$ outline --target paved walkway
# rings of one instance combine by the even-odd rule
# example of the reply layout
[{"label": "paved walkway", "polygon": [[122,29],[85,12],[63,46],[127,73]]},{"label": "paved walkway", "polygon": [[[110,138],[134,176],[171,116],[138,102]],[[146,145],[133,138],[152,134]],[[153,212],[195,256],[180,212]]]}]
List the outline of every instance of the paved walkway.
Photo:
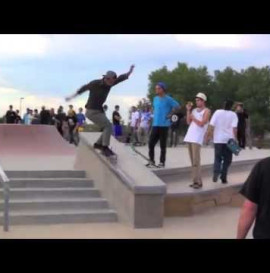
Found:
[{"label": "paved walkway", "polygon": [[[208,211],[192,217],[185,217],[165,218],[164,227],[159,229],[134,229],[119,223],[93,224],[74,224],[43,226],[13,226],[7,234],[0,229],[0,238],[32,239],[36,238],[45,239],[106,239],[110,238],[115,239],[170,239],[189,239],[234,239],[236,235],[237,226],[240,208],[219,207],[217,208],[208,210]],[[251,233],[249,233],[248,238],[251,238]]]}]

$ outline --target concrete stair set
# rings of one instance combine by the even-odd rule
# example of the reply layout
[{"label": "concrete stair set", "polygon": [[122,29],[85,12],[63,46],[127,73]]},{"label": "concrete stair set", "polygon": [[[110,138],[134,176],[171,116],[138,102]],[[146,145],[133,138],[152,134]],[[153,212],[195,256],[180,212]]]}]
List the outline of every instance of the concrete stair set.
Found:
[{"label": "concrete stair set", "polygon": [[[86,178],[84,171],[8,171],[7,174],[10,179],[10,200],[9,204],[10,212],[10,225],[50,224],[105,222],[113,222],[117,221],[117,215],[115,211],[110,208],[106,199],[102,198],[101,194],[94,186],[93,181]],[[0,187],[0,223],[3,224],[3,189]]]}]

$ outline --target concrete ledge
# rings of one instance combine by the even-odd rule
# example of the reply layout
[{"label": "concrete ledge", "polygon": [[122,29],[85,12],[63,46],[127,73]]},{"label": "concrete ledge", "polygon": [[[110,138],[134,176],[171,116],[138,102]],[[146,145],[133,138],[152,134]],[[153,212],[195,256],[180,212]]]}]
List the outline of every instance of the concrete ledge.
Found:
[{"label": "concrete ledge", "polygon": [[165,198],[165,216],[191,216],[195,214],[199,213],[207,209],[212,208],[218,206],[227,206],[240,207],[242,204],[244,199],[239,193],[242,184],[237,185],[229,186],[228,187],[212,190],[201,191],[196,193],[187,193],[167,194]]},{"label": "concrete ledge", "polygon": [[[181,168],[172,168],[156,170],[151,170],[161,179],[165,182],[169,182],[177,176],[177,177],[181,177],[181,181],[188,177],[190,177],[191,171],[191,167],[183,167]],[[251,160],[236,161],[231,164],[230,168],[230,173],[233,173],[246,170],[247,168],[251,168],[261,159],[253,159]],[[212,174],[213,164],[208,164],[210,165],[203,165],[201,169],[202,173],[202,175],[208,175],[210,171]]]},{"label": "concrete ledge", "polygon": [[109,201],[110,205],[117,211],[119,220],[128,223],[136,228],[149,228],[162,227],[163,223],[164,205],[164,197],[166,193],[166,185],[153,173],[143,166],[133,154],[131,149],[123,144],[118,142],[112,136],[111,143],[112,149],[118,154],[118,163],[115,165],[111,164],[105,157],[101,155],[99,151],[93,149],[93,145],[101,133],[80,133],[81,140],[78,148],[75,169],[85,170],[87,177],[93,179],[96,187],[100,190],[103,196]]}]

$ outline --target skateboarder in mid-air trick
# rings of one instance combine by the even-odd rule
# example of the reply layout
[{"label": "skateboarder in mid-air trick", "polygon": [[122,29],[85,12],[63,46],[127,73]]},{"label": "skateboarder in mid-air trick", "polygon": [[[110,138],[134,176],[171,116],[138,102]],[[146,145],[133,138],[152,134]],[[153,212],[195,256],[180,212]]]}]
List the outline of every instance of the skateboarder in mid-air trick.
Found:
[{"label": "skateboarder in mid-air trick", "polygon": [[87,103],[85,107],[87,111],[85,116],[95,124],[102,128],[102,133],[100,137],[94,145],[94,148],[102,151],[102,154],[108,157],[115,155],[109,147],[110,143],[110,139],[112,132],[112,125],[106,116],[103,109],[103,105],[106,100],[111,88],[117,84],[123,81],[128,79],[130,75],[133,71],[135,66],[133,64],[127,73],[121,75],[117,77],[116,73],[112,71],[108,71],[103,77],[102,79],[94,80],[83,86],[74,94],[66,98],[66,101],[69,101],[79,95],[86,91],[90,91],[89,96]]}]

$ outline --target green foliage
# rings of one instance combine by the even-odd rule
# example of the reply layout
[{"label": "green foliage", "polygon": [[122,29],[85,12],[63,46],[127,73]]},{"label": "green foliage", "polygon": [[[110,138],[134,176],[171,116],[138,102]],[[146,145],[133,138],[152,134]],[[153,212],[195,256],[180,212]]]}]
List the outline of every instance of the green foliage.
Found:
[{"label": "green foliage", "polygon": [[270,70],[269,66],[261,68],[249,67],[238,72],[233,69],[228,67],[221,71],[219,70],[215,71],[213,77],[209,73],[206,66],[198,67],[199,68],[189,67],[184,63],[178,63],[177,67],[170,71],[166,66],[152,72],[149,76],[149,86],[147,98],[152,101],[155,94],[155,84],[160,81],[164,81],[168,87],[168,94],[172,95],[177,100],[184,106],[187,101],[194,101],[194,97],[198,92],[202,92],[206,94],[208,98],[208,105],[213,111],[217,109],[223,108],[223,103],[225,99],[231,99],[237,102],[243,102],[250,116],[251,120],[252,131],[256,134],[262,134],[266,131],[270,131]]}]

